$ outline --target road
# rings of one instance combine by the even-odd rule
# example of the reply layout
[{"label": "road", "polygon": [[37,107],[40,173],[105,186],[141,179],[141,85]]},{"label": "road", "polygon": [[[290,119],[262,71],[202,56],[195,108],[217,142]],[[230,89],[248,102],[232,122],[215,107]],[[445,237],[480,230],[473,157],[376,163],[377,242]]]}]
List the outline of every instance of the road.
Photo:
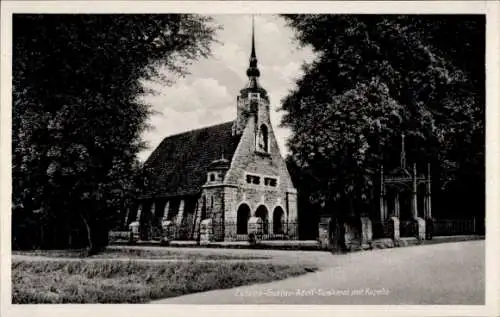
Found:
[{"label": "road", "polygon": [[[304,304],[385,305],[399,304],[408,305],[484,305],[485,295],[485,261],[484,240],[476,241],[459,242],[370,251],[338,255],[325,254],[321,258],[321,270],[298,277],[269,283],[246,286],[224,290],[218,290],[166,299],[152,302],[162,304]],[[287,251],[291,259],[306,257],[307,251],[296,254],[292,251]],[[311,258],[303,260],[310,263]]]}]

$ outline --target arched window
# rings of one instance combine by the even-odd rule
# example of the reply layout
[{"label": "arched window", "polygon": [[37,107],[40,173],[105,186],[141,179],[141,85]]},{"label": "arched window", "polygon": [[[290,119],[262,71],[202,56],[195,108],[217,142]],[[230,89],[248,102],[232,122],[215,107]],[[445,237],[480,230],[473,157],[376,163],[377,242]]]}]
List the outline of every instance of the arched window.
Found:
[{"label": "arched window", "polygon": [[273,233],[276,234],[283,234],[284,232],[284,212],[282,208],[278,206],[274,209],[273,214]]},{"label": "arched window", "polygon": [[248,205],[244,204],[243,204],[238,208],[237,213],[237,234],[246,234],[248,233],[247,229],[248,225],[248,221],[250,217],[250,209]]},{"label": "arched window", "polygon": [[257,142],[258,147],[258,150],[264,152],[268,152],[269,150],[269,146],[268,129],[266,125],[262,124],[259,130],[258,139],[258,144]]}]

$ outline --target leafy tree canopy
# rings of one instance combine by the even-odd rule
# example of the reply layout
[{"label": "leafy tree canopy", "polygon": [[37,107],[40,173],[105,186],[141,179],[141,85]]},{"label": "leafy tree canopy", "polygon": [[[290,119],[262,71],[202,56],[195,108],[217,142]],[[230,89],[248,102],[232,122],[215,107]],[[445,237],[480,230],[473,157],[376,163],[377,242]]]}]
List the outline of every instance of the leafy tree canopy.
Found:
[{"label": "leafy tree canopy", "polygon": [[216,27],[207,17],[188,15],[13,15],[13,159],[13,243],[19,243],[23,234],[18,234],[29,216],[37,215],[42,236],[40,240],[44,247],[66,247],[75,242],[74,229],[80,227],[86,236],[82,243],[96,250],[106,243],[107,231],[114,214],[134,196],[136,172],[139,166],[135,155],[145,146],[139,137],[146,127],[146,120],[151,110],[137,98],[145,91],[140,81],[146,79],[161,80],[162,69],[171,74],[184,74],[190,61],[208,56]]},{"label": "leafy tree canopy", "polygon": [[284,98],[282,108],[285,113],[282,124],[292,129],[293,134],[289,142],[291,152],[290,163],[301,168],[301,172],[296,176],[310,203],[329,204],[341,204],[340,210],[351,213],[358,212],[368,205],[372,208],[376,205],[376,179],[382,165],[395,168],[399,163],[401,133],[406,135],[408,161],[417,163],[421,172],[426,170],[425,162],[432,162],[436,190],[466,194],[479,206],[484,203],[484,69],[485,21],[484,16],[322,15],[284,15],[285,20],[296,32],[297,42],[309,46],[317,53],[318,58],[303,67],[304,75],[297,82],[297,87]]}]

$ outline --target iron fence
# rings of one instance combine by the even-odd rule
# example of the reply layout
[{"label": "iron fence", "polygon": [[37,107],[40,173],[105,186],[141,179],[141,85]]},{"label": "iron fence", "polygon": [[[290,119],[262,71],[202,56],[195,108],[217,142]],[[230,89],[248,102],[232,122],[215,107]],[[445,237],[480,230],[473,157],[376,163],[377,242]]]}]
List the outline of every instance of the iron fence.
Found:
[{"label": "iron fence", "polygon": [[373,239],[379,239],[389,237],[389,236],[387,232],[387,228],[385,227],[388,225],[380,221],[373,221],[372,219],[372,229]]},{"label": "iron fence", "polygon": [[[299,227],[297,222],[272,222],[263,222],[258,234],[261,240],[299,240]],[[226,221],[224,222],[212,224],[214,235],[214,237],[224,237],[225,240],[234,241],[248,241],[249,235],[248,227],[236,221]]]},{"label": "iron fence", "polygon": [[[389,238],[393,237],[391,232],[393,230],[389,228],[390,224],[389,221],[385,222],[371,220],[372,228],[373,239]],[[407,220],[401,220],[399,224],[399,233],[400,237],[414,237],[417,235],[418,229],[417,225],[415,221]]]},{"label": "iron fence", "polygon": [[481,225],[474,219],[438,219],[434,220],[432,229],[434,236],[445,236],[460,235],[481,234],[480,229]]},{"label": "iron fence", "polygon": [[[426,222],[426,234],[433,236],[471,235],[474,234],[483,234],[482,227],[484,224],[479,222],[474,219],[434,219],[432,223]],[[400,220],[400,237],[416,237],[418,230],[418,224],[413,220]],[[372,230],[374,239],[391,237],[388,231],[388,222],[372,221]]]},{"label": "iron fence", "polygon": [[399,231],[400,237],[416,237],[418,234],[418,223],[414,220],[400,220],[400,226]]}]

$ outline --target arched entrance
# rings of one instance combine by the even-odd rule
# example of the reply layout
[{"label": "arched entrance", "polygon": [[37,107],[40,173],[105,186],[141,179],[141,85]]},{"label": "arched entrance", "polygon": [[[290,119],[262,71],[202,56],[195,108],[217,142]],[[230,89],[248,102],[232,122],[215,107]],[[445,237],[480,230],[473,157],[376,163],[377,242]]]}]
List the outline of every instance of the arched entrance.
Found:
[{"label": "arched entrance", "polygon": [[237,212],[237,234],[247,234],[248,220],[250,217],[250,209],[248,205],[246,204],[241,204],[238,209]]},{"label": "arched entrance", "polygon": [[285,219],[285,214],[283,210],[280,206],[278,206],[274,209],[273,214],[273,233],[276,234],[282,234],[284,233]]},{"label": "arched entrance", "polygon": [[268,234],[269,219],[268,218],[268,212],[267,208],[263,205],[260,205],[257,209],[255,215],[255,216],[260,218],[262,219],[263,229],[263,234]]}]

